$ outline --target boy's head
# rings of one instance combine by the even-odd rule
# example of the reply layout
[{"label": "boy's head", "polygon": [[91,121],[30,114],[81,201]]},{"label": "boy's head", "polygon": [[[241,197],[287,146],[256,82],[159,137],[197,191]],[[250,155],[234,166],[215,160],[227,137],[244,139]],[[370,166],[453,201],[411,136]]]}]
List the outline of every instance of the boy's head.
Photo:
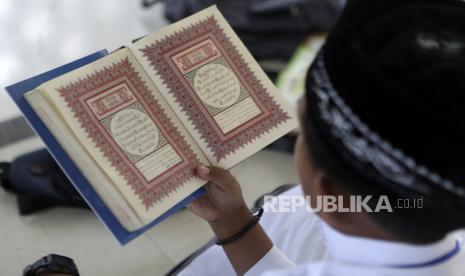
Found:
[{"label": "boy's head", "polygon": [[[332,194],[374,196],[370,203],[377,204],[377,197],[388,196],[394,212],[365,213],[361,214],[321,213],[322,218],[335,227],[347,232],[370,235],[406,241],[416,243],[432,242],[442,238],[446,233],[465,226],[465,120],[465,20],[465,2],[458,0],[354,0],[348,2],[346,9],[307,76],[307,93],[300,105],[300,115],[303,132],[296,149],[303,189],[309,195]],[[403,199],[422,199],[423,208],[396,208]]]}]

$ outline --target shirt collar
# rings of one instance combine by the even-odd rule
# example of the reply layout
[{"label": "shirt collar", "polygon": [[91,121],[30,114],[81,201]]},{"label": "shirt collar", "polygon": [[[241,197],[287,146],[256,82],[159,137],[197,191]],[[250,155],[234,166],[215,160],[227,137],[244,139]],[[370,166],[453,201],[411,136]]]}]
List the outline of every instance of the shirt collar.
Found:
[{"label": "shirt collar", "polygon": [[359,237],[347,235],[336,230],[322,221],[322,228],[327,248],[332,258],[336,260],[354,264],[359,264],[375,266],[405,266],[427,262],[440,257],[453,250],[456,246],[458,241],[461,242],[459,235],[449,235],[441,241],[426,245],[418,245]]}]

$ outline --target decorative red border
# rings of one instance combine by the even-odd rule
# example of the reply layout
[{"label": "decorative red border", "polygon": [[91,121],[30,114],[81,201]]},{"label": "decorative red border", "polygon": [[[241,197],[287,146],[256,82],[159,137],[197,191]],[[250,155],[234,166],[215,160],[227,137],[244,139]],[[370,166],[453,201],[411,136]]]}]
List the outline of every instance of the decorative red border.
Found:
[{"label": "decorative red border", "polygon": [[[194,67],[218,55],[217,51],[213,50],[210,42],[205,43],[205,44],[190,50],[190,51],[181,55],[175,58],[177,63],[182,63],[183,67],[180,69],[185,72]],[[200,52],[198,51],[202,51],[205,56],[204,58],[193,63],[188,59],[185,58],[190,55],[195,52]]]},{"label": "decorative red border", "polygon": [[[87,133],[104,155],[126,180],[147,209],[182,185],[194,176],[196,166],[200,163],[195,154],[182,136],[166,115],[164,111],[145,84],[134,69],[128,58],[124,58],[120,61],[77,81],[57,89]],[[181,162],[182,166],[177,166],[168,177],[158,177],[149,183],[143,178],[138,170],[129,160],[119,147],[104,130],[95,116],[86,105],[85,98],[92,94],[105,92],[102,87],[123,80],[128,82],[135,96],[144,107],[147,113],[154,121],[170,144],[186,162]]]},{"label": "decorative red border", "polygon": [[[183,111],[187,113],[189,120],[194,124],[195,128],[200,134],[202,139],[207,143],[207,147],[212,151],[215,158],[219,161],[235,151],[256,139],[273,128],[291,118],[288,114],[281,109],[256,77],[236,48],[221,28],[215,18],[212,16],[178,32],[174,33],[139,50],[141,51],[152,67],[162,79],[164,84],[168,87],[170,92],[174,95],[176,102],[180,104]],[[169,59],[169,54],[181,47],[195,40],[206,36],[213,38],[217,47],[232,69],[238,76],[244,86],[259,107],[265,109],[264,115],[259,118],[254,118],[252,122],[231,136],[223,135],[216,130],[218,127],[214,125],[213,120],[209,113],[205,111],[203,106],[199,106],[195,99],[195,93],[186,83],[185,79],[180,78],[180,72]]]},{"label": "decorative red border", "polygon": [[[119,110],[135,102],[136,100],[134,96],[130,92],[125,90],[125,87],[122,87],[102,97],[94,97],[86,102],[96,114],[98,119],[104,118],[109,114],[114,112],[115,110]],[[111,98],[115,99],[119,102],[109,106],[105,103],[105,99]]]}]

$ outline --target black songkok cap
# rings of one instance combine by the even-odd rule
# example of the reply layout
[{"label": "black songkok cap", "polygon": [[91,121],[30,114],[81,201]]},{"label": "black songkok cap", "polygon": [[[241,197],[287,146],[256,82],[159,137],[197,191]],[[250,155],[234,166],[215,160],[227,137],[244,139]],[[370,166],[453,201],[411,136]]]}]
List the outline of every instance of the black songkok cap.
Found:
[{"label": "black songkok cap", "polygon": [[345,168],[359,173],[373,180],[374,185],[380,185],[399,194],[414,193],[427,196],[438,202],[462,205],[465,201],[465,2],[458,0],[350,0],[343,13],[309,72],[307,79],[307,109],[316,129],[323,142]]}]

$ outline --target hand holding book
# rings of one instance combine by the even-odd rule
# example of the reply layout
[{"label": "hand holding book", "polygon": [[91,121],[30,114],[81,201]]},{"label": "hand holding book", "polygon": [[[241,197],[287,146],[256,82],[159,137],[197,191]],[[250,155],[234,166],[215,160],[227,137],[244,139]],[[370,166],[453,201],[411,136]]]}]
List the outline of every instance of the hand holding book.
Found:
[{"label": "hand holding book", "polygon": [[203,179],[210,182],[205,187],[207,193],[203,196],[187,206],[190,211],[209,222],[213,223],[220,220],[239,209],[247,209],[245,202],[243,198],[240,185],[235,178],[231,175],[229,171],[215,167],[198,166],[196,169],[197,174]]},{"label": "hand holding book", "polygon": [[237,274],[242,275],[247,271],[267,253],[271,249],[273,245],[270,239],[258,223],[261,213],[254,218],[245,204],[241,191],[240,186],[236,179],[226,170],[214,167],[199,166],[196,171],[200,177],[211,182],[206,185],[207,194],[191,203],[188,207],[194,214],[208,221],[217,238],[217,244],[222,246]]}]

